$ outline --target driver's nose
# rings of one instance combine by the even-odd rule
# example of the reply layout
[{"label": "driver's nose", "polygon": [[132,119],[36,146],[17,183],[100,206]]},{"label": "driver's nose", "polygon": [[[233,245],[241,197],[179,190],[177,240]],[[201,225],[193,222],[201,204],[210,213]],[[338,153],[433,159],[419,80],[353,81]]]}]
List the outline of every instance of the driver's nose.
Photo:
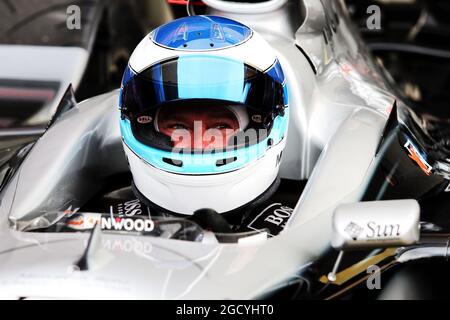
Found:
[{"label": "driver's nose", "polygon": [[198,149],[204,149],[208,147],[212,142],[210,138],[207,134],[205,134],[208,129],[204,122],[202,121],[195,121],[194,128],[194,132],[191,132],[192,141],[191,146],[191,148]]}]

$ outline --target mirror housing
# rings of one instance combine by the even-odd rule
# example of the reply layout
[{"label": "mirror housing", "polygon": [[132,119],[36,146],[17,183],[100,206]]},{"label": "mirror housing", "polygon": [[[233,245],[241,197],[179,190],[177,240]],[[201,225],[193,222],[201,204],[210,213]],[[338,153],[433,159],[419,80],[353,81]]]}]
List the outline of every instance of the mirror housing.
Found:
[{"label": "mirror housing", "polygon": [[344,204],[337,207],[333,215],[332,228],[332,236],[331,243],[333,247],[339,250],[353,249],[381,248],[412,245],[419,240],[420,230],[420,206],[416,200],[409,199],[405,200],[373,201]]}]

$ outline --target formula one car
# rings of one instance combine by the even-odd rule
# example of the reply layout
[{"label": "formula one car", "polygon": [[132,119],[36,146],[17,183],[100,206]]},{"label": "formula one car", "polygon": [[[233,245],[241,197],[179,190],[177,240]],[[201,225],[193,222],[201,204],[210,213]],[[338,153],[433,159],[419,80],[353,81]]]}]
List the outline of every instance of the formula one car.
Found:
[{"label": "formula one car", "polygon": [[[122,88],[76,104],[70,90],[66,92],[46,130],[37,142],[25,145],[1,167],[0,240],[0,298],[16,299],[51,298],[80,299],[252,299],[256,298],[333,299],[354,297],[387,298],[405,298],[406,287],[401,285],[401,266],[433,258],[432,268],[448,269],[450,219],[446,214],[446,201],[450,187],[445,123],[429,114],[415,112],[393,85],[388,73],[371,57],[350,21],[347,9],[341,1],[287,0],[257,1],[251,4],[216,0],[204,0],[207,15],[232,18],[250,27],[264,38],[275,51],[284,72],[289,91],[289,132],[283,153],[278,160],[281,180],[271,204],[273,210],[264,209],[239,221],[213,212],[202,212],[204,219],[167,213],[156,215],[137,189],[123,148],[118,101],[123,101]],[[379,294],[366,288],[373,275],[369,270],[374,270],[390,284]],[[189,198],[183,203],[174,203],[174,207],[189,207]],[[137,119],[143,123],[151,120],[148,115]],[[177,30],[185,32],[186,26],[181,25]],[[178,163],[172,161],[166,164],[178,167]]]}]

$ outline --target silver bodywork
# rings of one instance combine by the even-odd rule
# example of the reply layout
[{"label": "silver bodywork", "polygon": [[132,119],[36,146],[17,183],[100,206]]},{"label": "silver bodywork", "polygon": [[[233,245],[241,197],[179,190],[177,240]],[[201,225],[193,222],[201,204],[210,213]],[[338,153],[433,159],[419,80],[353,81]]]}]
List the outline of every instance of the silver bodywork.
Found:
[{"label": "silver bodywork", "polygon": [[387,117],[387,110],[392,106],[394,99],[348,21],[343,4],[333,1],[290,1],[275,11],[248,15],[210,9],[208,13],[231,17],[248,25],[260,33],[275,49],[285,72],[290,92],[290,125],[287,145],[281,168],[282,176],[293,180],[309,179],[286,230],[278,236],[268,239],[257,237],[235,244],[221,244],[207,237],[202,243],[127,235],[100,234],[97,240],[96,267],[87,271],[74,270],[73,265],[84,253],[89,235],[20,232],[14,229],[18,222],[38,217],[44,213],[78,207],[100,188],[109,175],[128,171],[119,131],[118,90],[85,101],[66,113],[40,138],[3,192],[0,207],[0,298],[70,298],[209,299],[246,299],[260,297],[301,274],[302,270],[330,247],[333,211],[339,204],[359,201],[362,194]]},{"label": "silver bodywork", "polygon": [[361,202],[341,205],[336,208],[333,218],[333,236],[331,242],[332,246],[337,249],[379,248],[406,246],[418,243],[420,234],[420,207],[417,201],[412,199],[404,200],[377,201],[369,202]]},{"label": "silver bodywork", "polygon": [[51,118],[64,94],[70,84],[76,89],[80,82],[87,65],[89,56],[89,51],[80,47],[29,46],[19,45],[0,45],[0,78],[5,79],[23,80],[44,81],[54,81],[58,83],[58,88],[54,98],[46,103],[40,111],[27,120],[26,125],[32,126],[45,124]]}]

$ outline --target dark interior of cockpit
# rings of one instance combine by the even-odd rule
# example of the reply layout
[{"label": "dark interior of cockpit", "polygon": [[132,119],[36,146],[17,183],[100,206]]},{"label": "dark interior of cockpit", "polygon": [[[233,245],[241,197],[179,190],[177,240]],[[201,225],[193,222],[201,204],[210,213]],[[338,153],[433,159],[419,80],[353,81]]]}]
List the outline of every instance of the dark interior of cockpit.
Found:
[{"label": "dark interior of cockpit", "polygon": [[[445,0],[385,1],[347,0],[350,15],[360,31],[363,38],[372,54],[388,71],[399,94],[420,120],[422,132],[432,140],[434,145],[439,145],[440,152],[448,149],[450,134],[447,129],[450,116],[450,22],[448,18],[450,14],[450,2]],[[448,299],[449,263],[426,260],[419,263],[399,267],[385,273],[381,294],[364,288],[354,294],[351,298],[406,299]],[[428,211],[441,212],[447,207],[450,199],[446,194],[437,199],[431,200],[433,204],[422,203]],[[371,28],[368,22],[369,17],[376,12],[367,8],[374,5],[379,8],[380,28]]]}]

